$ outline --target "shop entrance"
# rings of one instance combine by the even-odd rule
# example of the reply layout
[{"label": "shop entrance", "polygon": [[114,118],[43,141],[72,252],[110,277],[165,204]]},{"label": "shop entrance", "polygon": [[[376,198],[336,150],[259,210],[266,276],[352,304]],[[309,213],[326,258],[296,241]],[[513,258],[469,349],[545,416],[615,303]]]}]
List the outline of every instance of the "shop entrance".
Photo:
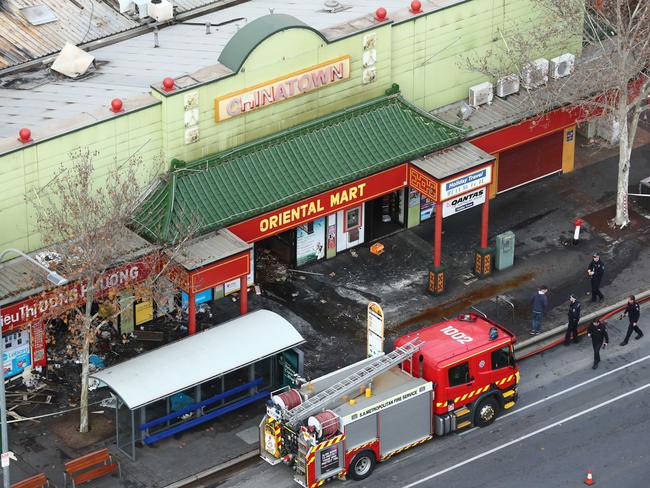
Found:
[{"label": "shop entrance", "polygon": [[401,189],[365,203],[366,223],[366,241],[369,241],[380,238],[404,228],[405,220],[405,190]]}]

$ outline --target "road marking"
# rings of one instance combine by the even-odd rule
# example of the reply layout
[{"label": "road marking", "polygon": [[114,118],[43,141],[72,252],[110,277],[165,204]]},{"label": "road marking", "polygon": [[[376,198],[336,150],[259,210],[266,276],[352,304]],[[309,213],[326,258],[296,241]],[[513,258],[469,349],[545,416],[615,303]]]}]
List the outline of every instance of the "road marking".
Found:
[{"label": "road marking", "polygon": [[627,392],[596,405],[558,421],[515,439],[497,447],[484,452],[475,456],[438,472],[434,473],[407,485],[402,488],[412,488],[430,480],[436,478],[456,469],[506,448],[558,426],[585,415],[593,411],[617,401],[646,389],[650,387],[650,382],[633,390]]},{"label": "road marking", "polygon": [[[650,359],[650,355],[647,355],[624,365],[580,383],[556,393],[543,398],[530,404],[519,407],[517,409],[499,417],[495,420],[497,421],[522,412],[533,407],[586,385],[599,380],[610,375],[628,368],[639,363]],[[479,429],[477,426],[471,429],[460,433],[457,435],[462,436]]]}]

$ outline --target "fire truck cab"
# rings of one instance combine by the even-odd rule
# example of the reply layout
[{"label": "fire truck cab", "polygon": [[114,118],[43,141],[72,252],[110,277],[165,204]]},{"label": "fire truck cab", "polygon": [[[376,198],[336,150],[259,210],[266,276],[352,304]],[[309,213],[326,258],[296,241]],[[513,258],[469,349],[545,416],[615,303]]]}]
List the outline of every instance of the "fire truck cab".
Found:
[{"label": "fire truck cab", "polygon": [[370,475],[376,463],[433,438],[473,426],[486,426],[493,422],[499,413],[516,405],[519,376],[513,354],[514,335],[491,320],[472,313],[415,331],[397,339],[393,352],[368,358],[303,384],[298,388],[275,391],[267,405],[267,413],[260,425],[260,456],[271,464],[288,464],[294,469],[294,480],[307,488],[315,488],[334,478],[362,480]]}]

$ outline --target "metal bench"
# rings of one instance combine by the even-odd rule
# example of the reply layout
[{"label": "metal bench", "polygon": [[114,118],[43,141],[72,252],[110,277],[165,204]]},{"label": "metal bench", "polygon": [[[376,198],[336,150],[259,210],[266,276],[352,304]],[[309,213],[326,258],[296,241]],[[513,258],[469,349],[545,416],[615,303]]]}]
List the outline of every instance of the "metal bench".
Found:
[{"label": "metal bench", "polygon": [[211,420],[261,399],[268,398],[269,394],[269,389],[263,389],[247,397],[215,409],[198,417],[188,421],[184,421],[167,427],[162,430],[155,433],[150,433],[149,430],[154,427],[162,425],[179,418],[186,414],[199,410],[203,411],[204,408],[215,404],[220,401],[253,388],[257,388],[263,384],[262,378],[258,378],[250,382],[243,384],[202,401],[194,403],[186,407],[159,418],[153,420],[144,424],[140,425],[139,430],[144,432],[144,437],[143,442],[148,445]]},{"label": "metal bench", "polygon": [[44,488],[50,486],[48,479],[44,473],[40,473],[30,477],[19,482],[11,484],[11,488]]},{"label": "metal bench", "polygon": [[67,478],[70,477],[73,488],[80,484],[88,482],[117,471],[121,479],[121,468],[119,462],[114,462],[106,447],[90,453],[73,460],[66,462],[64,466],[64,487],[67,486]]}]

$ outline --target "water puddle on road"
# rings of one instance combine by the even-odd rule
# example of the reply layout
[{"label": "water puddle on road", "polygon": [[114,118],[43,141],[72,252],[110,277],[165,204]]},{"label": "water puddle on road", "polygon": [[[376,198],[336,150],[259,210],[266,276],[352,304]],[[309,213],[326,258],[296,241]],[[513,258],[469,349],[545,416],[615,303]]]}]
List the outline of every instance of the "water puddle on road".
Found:
[{"label": "water puddle on road", "polygon": [[463,311],[469,310],[471,306],[500,294],[518,287],[532,280],[537,274],[529,272],[498,283],[493,283],[479,288],[452,301],[427,309],[396,326],[394,330],[402,330],[410,326],[426,322],[427,324],[439,322],[446,317],[449,318]]}]

